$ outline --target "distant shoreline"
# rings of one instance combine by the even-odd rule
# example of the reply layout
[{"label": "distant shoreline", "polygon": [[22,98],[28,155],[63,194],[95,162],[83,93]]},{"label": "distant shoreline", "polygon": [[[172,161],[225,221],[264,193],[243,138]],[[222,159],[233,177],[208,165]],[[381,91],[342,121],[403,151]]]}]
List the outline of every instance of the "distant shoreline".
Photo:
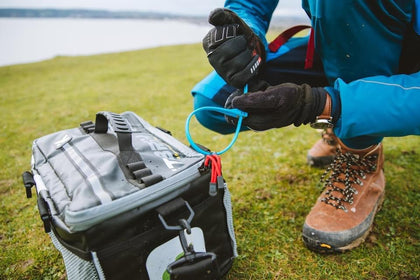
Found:
[{"label": "distant shoreline", "polygon": [[[82,9],[34,9],[12,8],[0,8],[0,18],[64,18],[87,19],[130,19],[171,20],[181,20],[199,24],[207,24],[207,16],[201,15],[183,15],[164,13],[141,11],[112,11],[104,10]],[[270,28],[281,28],[286,26],[290,26],[294,24],[299,24],[306,23],[307,19],[297,15],[290,15],[286,16],[273,16]]]},{"label": "distant shoreline", "polygon": [[[196,43],[200,42],[211,27],[204,16],[188,16],[158,13],[136,12],[115,12],[96,10],[76,10],[40,9],[0,9],[0,39],[3,43],[0,48],[0,66],[27,63],[45,60],[57,56],[73,56],[120,52],[170,45]],[[268,33],[270,37],[274,37],[286,28],[294,25],[307,23],[303,17],[289,15],[273,17]]]},{"label": "distant shoreline", "polygon": [[35,17],[58,18],[103,18],[110,19],[114,18],[116,19],[120,18],[129,19],[175,19],[184,18],[205,19],[205,16],[199,16],[179,15],[167,13],[150,12],[142,11],[112,11],[104,10],[82,9],[32,9],[10,8],[0,8],[0,17],[29,17],[33,18]]}]

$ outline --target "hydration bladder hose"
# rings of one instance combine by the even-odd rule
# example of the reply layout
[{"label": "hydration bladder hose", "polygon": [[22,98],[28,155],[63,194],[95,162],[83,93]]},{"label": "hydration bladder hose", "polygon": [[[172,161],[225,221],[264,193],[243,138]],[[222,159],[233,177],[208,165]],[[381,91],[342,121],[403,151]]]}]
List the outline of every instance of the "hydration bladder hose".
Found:
[{"label": "hydration bladder hose", "polygon": [[[218,107],[209,106],[205,107],[202,107],[195,110],[188,116],[186,122],[185,126],[186,136],[192,148],[198,152],[205,155],[211,155],[213,154],[220,155],[224,153],[231,148],[236,141],[239,135],[242,123],[243,118],[247,117],[248,114],[238,109],[229,109]],[[221,113],[229,116],[238,118],[237,126],[232,140],[228,146],[224,149],[218,152],[212,152],[206,151],[199,147],[193,140],[191,136],[189,128],[191,119],[194,115],[201,111],[213,111]],[[246,94],[248,89],[248,85],[245,85],[244,90],[244,94]]]}]

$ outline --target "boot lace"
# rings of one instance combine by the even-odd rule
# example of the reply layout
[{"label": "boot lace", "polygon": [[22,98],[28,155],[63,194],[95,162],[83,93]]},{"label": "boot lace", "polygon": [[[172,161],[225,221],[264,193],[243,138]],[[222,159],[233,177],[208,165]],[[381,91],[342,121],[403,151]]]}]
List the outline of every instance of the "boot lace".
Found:
[{"label": "boot lace", "polygon": [[377,169],[376,162],[377,156],[376,154],[363,157],[353,153],[348,152],[344,153],[339,149],[337,149],[337,153],[334,160],[321,177],[321,181],[326,189],[325,195],[321,200],[321,201],[338,209],[342,209],[346,212],[348,211],[344,203],[353,204],[354,195],[358,194],[358,186],[363,186],[362,179],[366,179],[366,175],[373,172]]}]

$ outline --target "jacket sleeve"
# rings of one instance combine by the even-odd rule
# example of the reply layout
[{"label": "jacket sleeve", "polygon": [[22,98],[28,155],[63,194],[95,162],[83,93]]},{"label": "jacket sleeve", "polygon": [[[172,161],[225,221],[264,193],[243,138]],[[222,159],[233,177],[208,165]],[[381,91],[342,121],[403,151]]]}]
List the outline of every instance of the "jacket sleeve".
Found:
[{"label": "jacket sleeve", "polygon": [[341,101],[341,116],[337,123],[334,130],[337,136],[344,139],[355,138],[366,135],[376,137],[380,140],[383,137],[390,137],[412,135],[420,135],[420,71],[409,75],[377,76],[356,80],[350,83],[346,83],[338,78],[334,85],[334,90],[339,93]]},{"label": "jacket sleeve", "polygon": [[267,48],[267,42],[265,36],[267,31],[274,11],[277,5],[279,0],[226,0],[225,4],[225,8],[229,9],[236,13],[240,18],[246,22],[253,31],[257,34]]}]

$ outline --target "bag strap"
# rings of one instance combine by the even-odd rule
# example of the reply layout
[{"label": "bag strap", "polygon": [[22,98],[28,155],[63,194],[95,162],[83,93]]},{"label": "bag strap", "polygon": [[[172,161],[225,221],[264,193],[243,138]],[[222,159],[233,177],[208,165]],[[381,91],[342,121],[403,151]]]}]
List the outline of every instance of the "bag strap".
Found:
[{"label": "bag strap", "polygon": [[[45,232],[48,233],[51,231],[51,216],[48,203],[47,203],[45,199],[45,198],[49,196],[45,194],[46,190],[40,190],[38,194],[37,195],[37,205],[39,214],[41,219],[43,223]],[[26,190],[26,195],[28,199],[32,197],[31,187],[36,186],[36,182],[34,176],[31,172],[27,171],[25,171],[22,175],[23,183]]]},{"label": "bag strap", "polygon": [[32,196],[32,190],[31,192],[32,187],[36,184],[35,183],[32,172],[26,171],[22,174],[22,178],[23,182],[26,192],[26,196],[27,198],[31,198]]},{"label": "bag strap", "polygon": [[268,46],[269,50],[273,52],[275,52],[284,44],[291,38],[299,32],[306,29],[311,28],[311,26],[307,25],[298,25],[287,29],[277,36]]},{"label": "bag strap", "polygon": [[108,131],[108,127],[111,126],[117,137],[119,151],[118,155],[122,164],[129,173],[146,187],[154,184],[163,180],[162,176],[158,174],[152,174],[151,170],[147,168],[140,155],[134,148],[132,144],[132,132],[131,127],[125,117],[119,114],[103,111],[96,114],[95,126],[94,130],[95,134],[106,134]]},{"label": "bag strap", "polygon": [[299,32],[306,29],[310,28],[311,29],[310,36],[308,43],[304,69],[308,69],[312,68],[313,64],[314,50],[314,30],[308,25],[297,25],[285,30],[274,39],[268,46],[268,47],[271,52],[275,52],[291,38]]},{"label": "bag strap", "polygon": [[127,151],[133,152],[135,151],[132,145],[132,132],[131,128],[125,118],[119,114],[108,112],[99,112],[96,114],[95,127],[95,133],[107,133],[109,124],[117,135],[120,152]]},{"label": "bag strap", "polygon": [[[178,231],[180,243],[184,253],[183,256],[168,265],[166,269],[170,276],[170,279],[184,280],[193,279],[201,279],[205,280],[220,279],[221,276],[216,254],[209,252],[195,252],[193,244],[188,244],[185,234],[191,234],[191,223],[195,214],[189,203],[180,197],[179,197],[157,208],[158,216],[164,228],[170,231]],[[182,218],[178,220],[178,224],[174,225],[168,225],[164,217],[176,212],[185,207],[187,208],[189,213],[187,217]]]}]

